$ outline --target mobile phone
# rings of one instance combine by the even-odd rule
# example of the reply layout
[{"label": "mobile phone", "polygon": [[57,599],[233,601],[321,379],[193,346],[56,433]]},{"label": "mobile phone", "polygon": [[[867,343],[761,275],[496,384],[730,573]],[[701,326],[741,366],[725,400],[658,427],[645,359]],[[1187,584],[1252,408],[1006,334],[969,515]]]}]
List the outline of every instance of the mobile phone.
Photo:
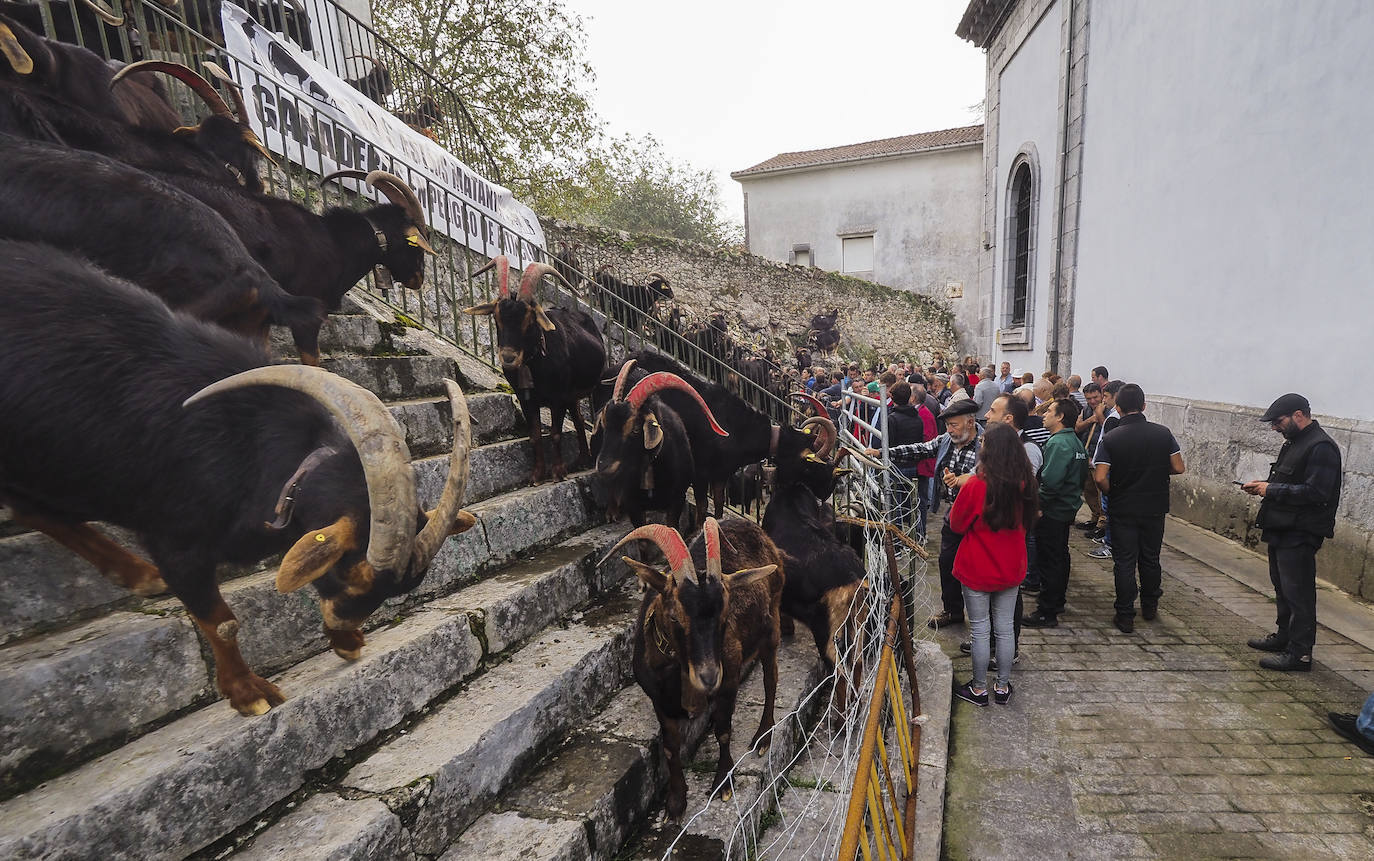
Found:
[{"label": "mobile phone", "polygon": [[1231,482],[1231,483],[1238,486],[1243,486],[1248,482],[1238,481],[1240,480],[1235,480]]}]

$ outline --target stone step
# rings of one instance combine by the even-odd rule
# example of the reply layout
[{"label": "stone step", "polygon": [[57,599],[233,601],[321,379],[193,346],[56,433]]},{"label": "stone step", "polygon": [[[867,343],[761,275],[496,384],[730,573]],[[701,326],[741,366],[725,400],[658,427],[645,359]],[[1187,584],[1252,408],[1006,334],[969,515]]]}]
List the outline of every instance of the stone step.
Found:
[{"label": "stone step", "polygon": [[[637,587],[622,587],[578,622],[549,628],[472,683],[460,695],[438,707],[357,765],[340,782],[338,791],[349,798],[381,799],[406,825],[400,851],[436,855],[482,812],[487,803],[587,718],[629,681],[630,640],[638,604]],[[281,857],[276,847],[303,846],[312,812],[302,816],[293,813],[259,836],[234,858],[255,859]],[[367,822],[360,814],[351,826],[348,817],[338,817],[344,843],[366,845],[381,842],[391,823],[376,816]],[[340,809],[334,801],[316,804]]]},{"label": "stone step", "polygon": [[[0,644],[17,641],[60,625],[91,618],[114,609],[137,609],[148,604],[98,573],[92,566],[43,534],[27,532],[0,539]],[[406,427],[414,450],[445,452],[427,457],[417,455],[414,464],[421,502],[428,507],[436,502],[447,473],[451,431],[447,417],[442,422],[431,420],[448,409],[446,401],[426,400],[391,405],[392,412]],[[480,445],[469,453],[470,477],[464,503],[473,504],[527,485],[534,458],[527,440],[512,439]],[[488,433],[494,437],[509,435],[512,418],[518,414],[511,396],[495,393],[474,395],[467,399],[475,421],[483,422],[476,441],[482,444]],[[99,524],[98,528],[141,556],[145,555],[129,532]],[[260,570],[262,566],[243,568],[227,566],[220,571],[221,580],[228,581]],[[577,447],[572,437],[563,437],[565,460],[571,461]]]},{"label": "stone step", "polygon": [[330,357],[322,359],[320,366],[368,389],[385,401],[444,396],[443,378],[452,378],[466,385],[453,360],[436,356],[356,356]]},{"label": "stone step", "polygon": [[[366,314],[343,314],[337,313],[327,316],[321,328],[319,338],[320,352],[325,355],[360,354],[373,354],[383,350],[390,351],[391,342],[376,318]],[[270,349],[274,356],[298,357],[298,353],[289,330],[275,325],[271,330]]]},{"label": "stone step", "polygon": [[[635,684],[620,692],[605,710],[569,739],[568,743],[494,803],[493,810],[477,820],[442,856],[442,861],[476,861],[483,858],[560,859],[660,858],[680,830],[674,826],[650,826],[632,846],[624,847],[627,839],[660,802],[668,774],[661,752],[661,732],[650,701]],[[785,640],[779,652],[779,681],[775,711],[777,720],[769,750],[763,759],[744,749],[760,718],[763,700],[762,674],[755,666],[741,687],[733,725],[736,764],[735,796],[738,802],[749,802],[765,790],[765,774],[780,774],[802,744],[801,722],[810,727],[825,697],[805,698],[825,677],[810,638]],[[718,749],[702,715],[688,724],[687,747],[698,746],[688,772],[688,811],[685,821],[706,805]],[[690,851],[682,857],[723,858],[724,844],[717,835],[738,821],[735,804],[714,803],[678,845]],[[530,849],[522,855],[517,848],[523,845]],[[488,855],[488,845],[500,850]]]},{"label": "stone step", "polygon": [[[612,658],[632,619],[632,601],[626,596],[565,627],[549,624],[624,575],[623,568],[598,572],[592,565],[623,530],[605,526],[544,553],[502,576],[421,608],[393,624],[372,630],[362,658],[349,664],[330,653],[313,656],[272,679],[289,695],[286,703],[257,718],[243,718],[222,701],[203,707],[76,769],[0,804],[0,858],[89,857],[93,846],[105,860],[179,858],[224,837],[303,786],[308,773],[357,749],[450,692],[457,694],[443,705],[464,701],[463,682],[478,687],[484,677],[472,678],[485,661],[514,680],[527,680],[568,658],[573,642],[585,643],[583,658],[595,652],[602,658],[573,661],[565,683],[576,685],[560,698],[574,708],[597,699],[596,691],[614,674],[623,680],[625,661]],[[488,644],[511,645],[537,634],[537,638],[501,663]],[[389,827],[395,823],[373,806],[348,821],[378,820]],[[547,715],[537,705],[521,719],[541,726]],[[308,809],[327,816],[330,799],[323,798]],[[487,700],[496,709],[507,706],[504,698],[495,695]],[[398,733],[391,744],[410,735]]]},{"label": "stone step", "polygon": [[[179,601],[169,598],[147,604],[141,613],[119,613],[60,632],[41,635],[0,651],[0,675],[8,695],[0,703],[0,788],[31,782],[25,762],[66,762],[90,745],[114,739],[217,694],[206,682],[212,671],[201,655],[197,637]],[[388,602],[373,615],[369,628],[377,628],[508,563],[592,526],[594,512],[586,503],[587,474],[567,481],[514,491],[472,506],[478,525],[445,543],[419,588]],[[222,594],[241,622],[239,645],[248,665],[264,676],[327,650],[319,608],[312,589],[282,595],[275,588],[275,570],[266,570],[222,584]],[[150,659],[148,668],[130,667],[131,657],[156,648],[179,656],[171,666]]]}]

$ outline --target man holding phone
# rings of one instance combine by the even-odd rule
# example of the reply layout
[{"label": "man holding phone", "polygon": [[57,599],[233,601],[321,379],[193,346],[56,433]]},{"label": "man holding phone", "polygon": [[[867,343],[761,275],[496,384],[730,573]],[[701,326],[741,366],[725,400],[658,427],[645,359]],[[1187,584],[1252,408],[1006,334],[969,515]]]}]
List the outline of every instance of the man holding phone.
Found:
[{"label": "man holding phone", "polygon": [[1281,671],[1310,671],[1316,632],[1316,554],[1325,538],[1332,538],[1342,482],[1342,462],[1339,448],[1312,417],[1308,400],[1300,394],[1290,393],[1280,396],[1260,418],[1286,439],[1266,481],[1249,481],[1242,484],[1243,491],[1262,498],[1257,521],[1263,541],[1268,545],[1269,574],[1275,590],[1277,632],[1247,641],[1251,648],[1277,654],[1260,660],[1260,667]]},{"label": "man holding phone", "polygon": [[[924,458],[935,457],[936,498],[941,498],[952,504],[962,486],[975,469],[983,431],[976,421],[977,406],[972,400],[962,399],[950,403],[941,414],[947,430],[930,441],[888,447],[889,457],[896,466],[912,465]],[[964,609],[961,583],[953,577],[953,562],[962,536],[950,527],[947,510],[941,533],[939,564],[943,610],[926,623],[933,629],[964,623]],[[870,448],[867,453],[871,456],[880,456],[881,452]]]}]

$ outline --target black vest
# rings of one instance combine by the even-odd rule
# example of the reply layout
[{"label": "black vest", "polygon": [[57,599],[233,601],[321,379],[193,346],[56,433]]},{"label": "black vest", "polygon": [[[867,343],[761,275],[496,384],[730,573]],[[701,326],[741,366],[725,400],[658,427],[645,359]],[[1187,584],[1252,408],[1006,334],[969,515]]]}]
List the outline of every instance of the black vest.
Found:
[{"label": "black vest", "polygon": [[1171,432],[1166,426],[1147,421],[1143,414],[1137,413],[1122,417],[1119,424],[1104,438],[1111,454],[1109,516],[1161,516],[1169,512],[1169,480],[1172,473],[1172,454],[1179,449]]},{"label": "black vest", "polygon": [[924,438],[924,424],[917,408],[909,404],[890,408],[888,412],[888,419],[890,423],[889,445],[894,446],[922,442]]},{"label": "black vest", "polygon": [[[1259,528],[1270,530],[1297,530],[1329,538],[1333,537],[1335,520],[1339,502],[1341,479],[1338,473],[1335,492],[1325,505],[1317,505],[1271,501],[1267,496],[1262,499],[1257,521]],[[1313,450],[1320,445],[1337,446],[1317,423],[1313,423],[1294,440],[1285,441],[1269,474],[1268,481],[1283,484],[1300,484],[1305,482],[1308,461]]]}]

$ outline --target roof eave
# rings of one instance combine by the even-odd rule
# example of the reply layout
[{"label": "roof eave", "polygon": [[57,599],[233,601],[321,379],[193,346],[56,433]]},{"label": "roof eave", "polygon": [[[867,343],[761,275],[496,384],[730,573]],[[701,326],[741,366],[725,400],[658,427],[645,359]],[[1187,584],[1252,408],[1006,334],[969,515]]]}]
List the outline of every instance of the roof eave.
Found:
[{"label": "roof eave", "polygon": [[955,31],[956,36],[971,42],[980,49],[985,49],[1000,30],[1017,0],[971,0]]},{"label": "roof eave", "polygon": [[855,164],[865,162],[876,162],[972,147],[981,147],[984,141],[980,138],[979,140],[877,155],[859,156],[851,158],[758,170],[747,169],[730,173],[731,178],[737,180],[780,174],[805,172]]}]

